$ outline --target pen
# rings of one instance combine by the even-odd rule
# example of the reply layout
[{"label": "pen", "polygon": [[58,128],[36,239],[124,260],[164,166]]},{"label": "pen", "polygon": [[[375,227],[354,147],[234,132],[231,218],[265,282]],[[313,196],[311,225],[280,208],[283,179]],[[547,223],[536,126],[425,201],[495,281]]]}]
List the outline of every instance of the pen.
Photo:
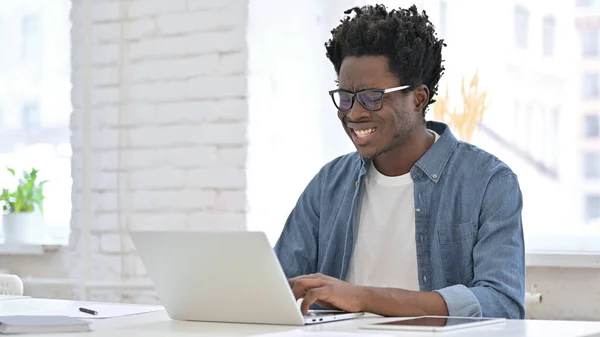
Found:
[{"label": "pen", "polygon": [[98,314],[97,311],[91,310],[92,309],[88,309],[81,307],[80,306],[79,311],[80,311],[84,313],[90,314],[92,315],[96,315]]}]

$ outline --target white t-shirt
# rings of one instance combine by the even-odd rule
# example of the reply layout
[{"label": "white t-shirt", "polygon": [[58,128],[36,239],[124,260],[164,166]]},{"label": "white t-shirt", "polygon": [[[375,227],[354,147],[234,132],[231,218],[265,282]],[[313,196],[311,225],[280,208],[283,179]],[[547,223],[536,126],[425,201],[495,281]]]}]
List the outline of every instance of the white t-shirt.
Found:
[{"label": "white t-shirt", "polygon": [[[410,172],[400,176],[390,177],[382,174],[371,164],[366,176],[357,236],[346,280],[350,283],[357,285],[398,288],[408,290],[419,291],[415,234],[415,218],[414,185]],[[439,140],[439,135],[432,131],[435,135],[435,140]]]}]

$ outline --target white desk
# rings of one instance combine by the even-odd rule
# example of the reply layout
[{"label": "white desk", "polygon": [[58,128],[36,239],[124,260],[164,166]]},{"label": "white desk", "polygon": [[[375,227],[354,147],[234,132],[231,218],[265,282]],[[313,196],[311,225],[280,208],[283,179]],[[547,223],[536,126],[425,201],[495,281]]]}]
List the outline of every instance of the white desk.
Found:
[{"label": "white desk", "polygon": [[[289,332],[291,336],[297,336],[298,331],[313,333],[315,337],[320,336],[329,336],[336,337],[336,333],[358,333],[372,336],[377,335],[420,336],[424,337],[428,336],[493,337],[538,337],[558,336],[563,337],[600,336],[600,322],[543,321],[533,320],[523,320],[507,321],[504,325],[484,327],[468,330],[435,334],[427,333],[416,333],[381,331],[359,330],[360,326],[369,323],[379,322],[394,319],[368,315],[359,319],[314,325],[302,327],[267,325],[235,324],[174,321],[170,319],[164,311],[106,319],[92,319],[92,332],[63,334],[63,336],[80,337],[86,336],[93,337],[99,336],[114,337],[147,336],[218,336],[237,336],[252,335],[282,332]],[[38,312],[51,311],[66,305],[84,307],[90,302],[81,302],[28,298],[16,300],[6,301],[0,301],[0,315],[6,315],[17,312],[34,314]],[[43,334],[38,336],[50,337],[58,335]]]}]

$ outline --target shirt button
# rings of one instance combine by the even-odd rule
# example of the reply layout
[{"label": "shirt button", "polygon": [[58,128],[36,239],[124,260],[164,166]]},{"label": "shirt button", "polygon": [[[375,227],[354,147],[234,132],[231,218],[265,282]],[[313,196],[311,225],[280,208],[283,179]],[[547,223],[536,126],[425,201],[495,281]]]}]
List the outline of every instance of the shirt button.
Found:
[{"label": "shirt button", "polygon": [[438,177],[438,175],[436,174],[432,174],[432,178],[435,179],[439,178]]},{"label": "shirt button", "polygon": [[357,181],[355,181],[355,186],[358,187],[359,186],[359,182]]},{"label": "shirt button", "polygon": [[428,281],[427,280],[427,278],[425,275],[423,278],[424,282]]}]

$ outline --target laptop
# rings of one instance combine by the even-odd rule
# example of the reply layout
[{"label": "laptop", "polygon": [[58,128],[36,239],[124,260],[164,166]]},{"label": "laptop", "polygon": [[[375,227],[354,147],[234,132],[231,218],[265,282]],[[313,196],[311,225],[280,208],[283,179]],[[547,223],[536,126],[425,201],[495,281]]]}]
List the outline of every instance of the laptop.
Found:
[{"label": "laptop", "polygon": [[356,318],[361,316],[365,313],[351,313],[333,310],[311,310],[307,315],[303,316],[279,262],[264,232],[234,231],[136,231],[130,233],[133,243],[162,302],[169,317],[175,320],[290,325],[300,325],[321,323]]}]

